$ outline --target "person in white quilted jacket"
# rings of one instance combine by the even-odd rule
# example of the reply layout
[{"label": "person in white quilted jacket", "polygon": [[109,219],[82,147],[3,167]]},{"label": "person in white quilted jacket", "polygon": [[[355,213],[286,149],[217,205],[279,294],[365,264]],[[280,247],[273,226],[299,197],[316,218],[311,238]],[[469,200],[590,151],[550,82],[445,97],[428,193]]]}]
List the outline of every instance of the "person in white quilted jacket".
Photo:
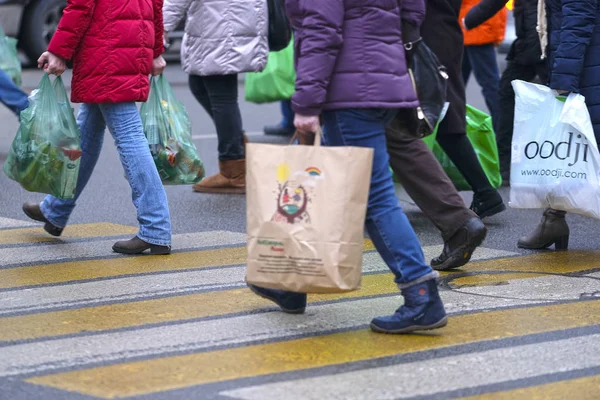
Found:
[{"label": "person in white quilted jacket", "polygon": [[181,53],[182,67],[189,76],[189,86],[194,96],[213,119],[218,136],[219,174],[208,177],[193,187],[194,191],[208,193],[245,193],[245,159],[244,146],[245,140],[238,100],[238,73],[262,71],[266,64],[269,50],[268,43],[268,15],[267,0],[165,0],[163,9],[165,34],[174,30],[186,14],[187,16]]}]

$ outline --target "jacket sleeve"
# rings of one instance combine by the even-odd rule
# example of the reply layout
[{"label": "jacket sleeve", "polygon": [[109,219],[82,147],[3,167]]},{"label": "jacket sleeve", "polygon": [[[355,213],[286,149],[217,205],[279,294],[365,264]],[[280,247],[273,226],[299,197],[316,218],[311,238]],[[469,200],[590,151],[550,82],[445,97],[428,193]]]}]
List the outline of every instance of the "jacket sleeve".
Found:
[{"label": "jacket sleeve", "polygon": [[554,63],[552,67],[552,71],[550,87],[556,90],[566,90],[572,92],[579,92],[580,88],[580,79],[583,69],[586,51],[593,35],[599,0],[562,0],[562,25],[560,31],[560,40],[557,49],[554,54]]},{"label": "jacket sleeve", "polygon": [[68,0],[66,8],[64,10],[57,29],[48,47],[48,51],[66,60],[71,60],[91,22],[96,2],[96,0]]},{"label": "jacket sleeve", "polygon": [[297,68],[296,91],[292,98],[292,104],[295,112],[302,115],[319,115],[326,98],[327,91],[337,58],[343,42],[342,31],[344,16],[344,0],[299,0],[300,11],[303,15],[300,29],[296,33]]},{"label": "jacket sleeve", "polygon": [[154,23],[155,37],[154,54],[154,58],[156,58],[163,54],[165,50],[164,47],[164,37],[163,14],[163,0],[154,0]]},{"label": "jacket sleeve", "polygon": [[401,7],[402,31],[402,38],[405,43],[417,41],[420,37],[420,29],[425,17],[425,0],[403,0],[405,1],[399,2]]},{"label": "jacket sleeve", "polygon": [[504,8],[507,1],[505,0],[483,0],[478,4],[470,9],[465,17],[465,25],[468,30],[474,29],[488,20],[493,17]]},{"label": "jacket sleeve", "polygon": [[163,12],[164,24],[164,31],[171,32],[176,29],[183,17],[190,7],[192,0],[164,0]]}]

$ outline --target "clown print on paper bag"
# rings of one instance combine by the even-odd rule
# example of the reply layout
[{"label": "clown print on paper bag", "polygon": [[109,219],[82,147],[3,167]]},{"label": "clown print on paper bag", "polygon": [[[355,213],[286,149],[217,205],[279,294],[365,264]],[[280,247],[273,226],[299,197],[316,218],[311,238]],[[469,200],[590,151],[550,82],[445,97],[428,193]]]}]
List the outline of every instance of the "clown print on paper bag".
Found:
[{"label": "clown print on paper bag", "polygon": [[289,165],[285,164],[280,164],[277,168],[277,173],[278,189],[276,193],[276,211],[271,221],[280,223],[299,224],[311,224],[311,219],[308,210],[311,203],[315,195],[315,189],[318,182],[325,177],[317,167],[309,167],[305,169],[291,173]]}]

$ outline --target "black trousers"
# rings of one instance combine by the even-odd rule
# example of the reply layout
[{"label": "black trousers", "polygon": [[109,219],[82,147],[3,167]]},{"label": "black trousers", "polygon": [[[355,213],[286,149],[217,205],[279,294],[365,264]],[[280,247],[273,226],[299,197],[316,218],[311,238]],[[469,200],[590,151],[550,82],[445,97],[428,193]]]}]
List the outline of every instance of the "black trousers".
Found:
[{"label": "black trousers", "polygon": [[203,76],[189,75],[189,85],[192,93],[197,100],[212,118],[216,128],[218,139],[218,143],[219,161],[237,160],[245,158],[243,131],[241,115],[238,102],[238,81],[237,74],[227,75]]},{"label": "black trousers", "polygon": [[537,77],[545,85],[548,79],[547,63],[543,61],[537,64],[529,65],[518,64],[510,60],[506,68],[501,77],[499,89],[500,112],[497,127],[496,137],[500,159],[501,169],[504,171],[510,171],[511,152],[513,133],[515,101],[515,94],[511,84],[512,80],[521,80],[531,82]]}]

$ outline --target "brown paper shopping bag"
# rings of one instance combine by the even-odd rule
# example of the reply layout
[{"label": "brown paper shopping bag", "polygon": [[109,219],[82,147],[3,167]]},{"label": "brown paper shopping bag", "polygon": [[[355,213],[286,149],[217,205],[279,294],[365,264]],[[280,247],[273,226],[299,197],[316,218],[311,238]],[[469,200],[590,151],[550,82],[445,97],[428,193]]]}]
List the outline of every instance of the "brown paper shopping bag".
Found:
[{"label": "brown paper shopping bag", "polygon": [[251,143],[247,145],[247,214],[248,248],[247,282],[262,287],[308,293],[328,293],[352,291],[360,288],[364,239],[364,226],[373,158],[373,149],[353,147],[320,147],[321,132],[317,132],[314,146],[287,146]]}]

